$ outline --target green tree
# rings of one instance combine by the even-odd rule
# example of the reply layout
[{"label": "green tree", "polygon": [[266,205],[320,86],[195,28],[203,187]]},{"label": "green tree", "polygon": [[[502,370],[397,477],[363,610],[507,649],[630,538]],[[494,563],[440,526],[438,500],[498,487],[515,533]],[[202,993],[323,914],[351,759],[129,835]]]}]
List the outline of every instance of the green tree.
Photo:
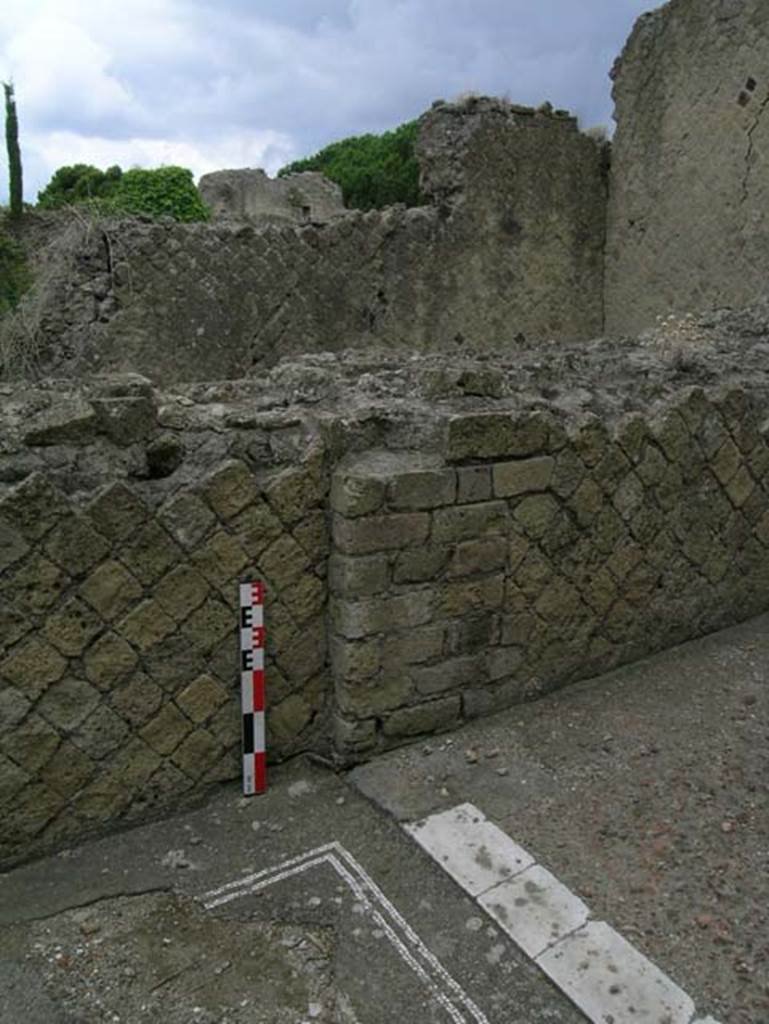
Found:
[{"label": "green tree", "polygon": [[150,170],[132,169],[123,173],[118,186],[105,204],[111,211],[152,217],[169,216],[184,222],[208,220],[209,210],[203,202],[195,185],[192,173],[189,169],[176,166],[168,166]]},{"label": "green tree", "polygon": [[379,208],[399,202],[413,207],[422,202],[419,190],[419,166],[414,152],[418,129],[418,121],[411,121],[380,135],[367,134],[348,138],[331,144],[313,156],[291,163],[278,172],[279,176],[306,171],[318,171],[341,186],[346,206],[365,210]]},{"label": "green tree", "polygon": [[22,296],[32,283],[32,277],[23,250],[16,240],[0,228],[0,316],[12,310],[16,307]]},{"label": "green tree", "polygon": [[94,200],[104,199],[114,194],[120,184],[122,173],[120,166],[113,166],[104,171],[86,163],[60,167],[54,174],[45,188],[38,193],[38,207],[42,209],[52,209],[72,204]]},{"label": "green tree", "polygon": [[12,218],[16,219],[21,217],[23,208],[23,184],[21,155],[18,138],[18,121],[13,84],[9,83],[3,83],[5,98],[5,121],[6,143],[8,158],[9,180],[10,213]]}]

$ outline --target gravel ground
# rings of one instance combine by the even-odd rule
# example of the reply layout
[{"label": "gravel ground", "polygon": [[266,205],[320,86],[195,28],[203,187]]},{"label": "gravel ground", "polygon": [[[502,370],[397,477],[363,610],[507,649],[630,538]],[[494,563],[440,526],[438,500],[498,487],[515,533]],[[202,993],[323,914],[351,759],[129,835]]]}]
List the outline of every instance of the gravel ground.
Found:
[{"label": "gravel ground", "polygon": [[414,817],[467,800],[476,804],[586,901],[596,916],[612,924],[692,995],[700,1011],[711,1013],[724,1024],[769,1024],[769,616],[681,647],[598,679],[572,686],[541,701],[471,725],[445,739],[397,751],[352,772],[361,790],[401,818]]}]

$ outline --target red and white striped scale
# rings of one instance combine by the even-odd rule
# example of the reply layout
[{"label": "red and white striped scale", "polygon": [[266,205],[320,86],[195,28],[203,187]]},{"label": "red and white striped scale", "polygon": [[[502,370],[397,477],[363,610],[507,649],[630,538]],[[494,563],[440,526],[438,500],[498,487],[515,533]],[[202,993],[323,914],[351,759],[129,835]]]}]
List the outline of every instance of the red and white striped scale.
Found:
[{"label": "red and white striped scale", "polygon": [[240,584],[240,642],[241,664],[241,692],[243,731],[243,793],[249,795],[264,793],[266,788],[265,691],[264,653],[265,640],[264,619],[264,585],[260,582]]}]

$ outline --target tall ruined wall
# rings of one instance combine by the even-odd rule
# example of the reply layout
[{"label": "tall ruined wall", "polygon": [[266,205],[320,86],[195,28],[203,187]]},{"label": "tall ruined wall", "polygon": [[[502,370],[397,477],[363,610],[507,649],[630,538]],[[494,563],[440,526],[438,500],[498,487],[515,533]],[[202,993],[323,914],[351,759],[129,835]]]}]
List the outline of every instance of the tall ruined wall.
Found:
[{"label": "tall ruined wall", "polygon": [[48,276],[45,295],[33,295],[22,311],[21,353],[36,345],[42,366],[63,376],[103,370],[135,370],[162,382],[233,377],[273,364],[280,356],[378,343],[410,351],[479,349],[520,343],[522,338],[589,337],[600,331],[605,199],[603,148],[577,130],[575,120],[488,100],[462,106],[438,105],[424,117],[420,150],[429,205],[414,209],[399,207],[366,214],[351,212],[326,225],[259,229],[245,224],[180,225],[133,222],[72,228],[62,271]]},{"label": "tall ruined wall", "polygon": [[356,350],[286,363],[252,380],[192,385],[161,393],[136,376],[0,388],[0,863],[119,822],[133,821],[201,794],[215,782],[239,776],[238,582],[255,577],[266,581],[268,751],[273,759],[308,749],[353,759],[532,697],[769,608],[769,377],[765,361],[769,315],[763,307],[712,326],[690,325],[689,349],[667,327],[646,344],[527,345],[489,361],[429,356],[403,363],[396,354]]},{"label": "tall ruined wall", "polygon": [[657,316],[721,306],[739,307],[766,293],[769,256],[769,5],[763,0],[673,0],[664,7],[640,18],[613,72],[617,127],[613,145],[606,257],[606,330],[634,332],[652,324]]}]

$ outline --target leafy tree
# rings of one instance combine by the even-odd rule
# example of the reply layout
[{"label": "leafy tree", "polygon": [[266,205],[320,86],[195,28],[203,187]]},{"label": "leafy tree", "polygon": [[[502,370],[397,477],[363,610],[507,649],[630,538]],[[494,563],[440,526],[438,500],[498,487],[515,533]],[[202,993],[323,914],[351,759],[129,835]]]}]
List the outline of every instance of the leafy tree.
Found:
[{"label": "leafy tree", "polygon": [[22,164],[18,136],[18,121],[13,84],[3,83],[5,98],[5,126],[9,173],[10,214],[13,219],[20,218],[22,214],[23,202]]},{"label": "leafy tree", "polygon": [[192,172],[188,169],[176,166],[167,166],[151,170],[132,169],[123,173],[118,186],[106,202],[107,208],[116,212],[147,215],[155,217],[166,216],[185,222],[207,220],[209,216],[209,210],[203,202],[194,183]]},{"label": "leafy tree", "polygon": [[179,221],[198,221],[208,219],[209,212],[196,189],[191,171],[182,167],[171,166],[152,169],[133,169],[123,172],[117,165],[104,172],[90,165],[78,164],[59,168],[46,187],[38,194],[38,206],[46,210],[72,204],[85,204],[95,212],[152,216],[169,216]]},{"label": "leafy tree", "polygon": [[381,135],[368,134],[349,138],[330,144],[314,156],[291,163],[278,172],[279,176],[306,171],[319,171],[342,187],[345,205],[364,210],[379,208],[399,202],[411,206],[419,205],[422,201],[419,191],[419,169],[415,154],[418,121],[411,121]]},{"label": "leafy tree", "polygon": [[114,194],[121,181],[122,173],[120,166],[109,167],[106,172],[86,163],[60,167],[54,174],[47,186],[38,193],[38,206],[43,209],[52,209],[67,205],[90,200],[104,199]]}]

